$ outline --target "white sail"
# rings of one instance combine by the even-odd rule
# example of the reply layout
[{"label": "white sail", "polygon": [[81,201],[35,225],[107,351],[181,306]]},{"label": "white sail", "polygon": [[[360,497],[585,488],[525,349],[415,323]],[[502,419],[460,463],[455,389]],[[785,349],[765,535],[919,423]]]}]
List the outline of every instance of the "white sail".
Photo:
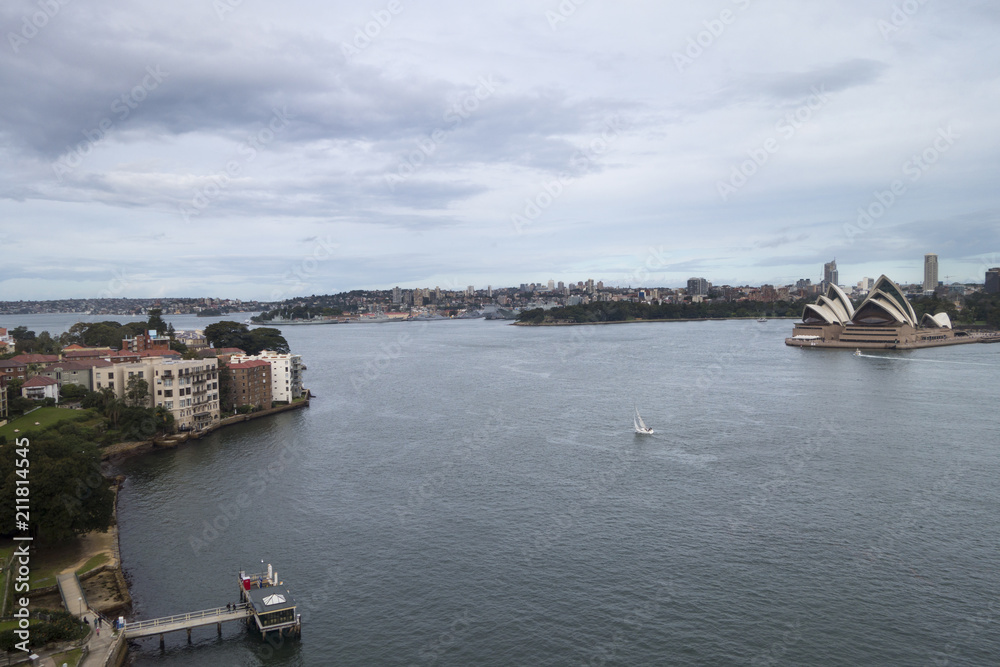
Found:
[{"label": "white sail", "polygon": [[635,432],[641,434],[652,434],[653,430],[646,425],[636,407],[634,417],[634,424]]}]

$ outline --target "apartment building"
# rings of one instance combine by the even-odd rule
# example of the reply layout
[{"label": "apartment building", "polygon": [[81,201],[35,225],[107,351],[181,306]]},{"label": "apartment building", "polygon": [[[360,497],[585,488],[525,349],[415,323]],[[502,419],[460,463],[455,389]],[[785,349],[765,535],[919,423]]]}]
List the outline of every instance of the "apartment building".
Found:
[{"label": "apartment building", "polygon": [[230,362],[236,364],[259,360],[270,363],[272,400],[276,402],[289,402],[302,396],[304,392],[303,387],[303,373],[306,369],[299,354],[281,353],[265,350],[256,355],[232,355]]}]

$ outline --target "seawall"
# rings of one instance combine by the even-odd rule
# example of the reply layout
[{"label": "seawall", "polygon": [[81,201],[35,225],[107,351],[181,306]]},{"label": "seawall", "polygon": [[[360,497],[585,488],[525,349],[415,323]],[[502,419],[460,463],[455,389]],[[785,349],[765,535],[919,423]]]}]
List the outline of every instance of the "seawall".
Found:
[{"label": "seawall", "polygon": [[118,461],[148,452],[165,449],[172,449],[192,440],[198,440],[224,427],[269,416],[287,411],[300,409],[309,406],[310,398],[307,394],[306,398],[289,404],[281,405],[257,412],[228,417],[209,427],[197,432],[181,433],[143,441],[118,443],[106,447],[102,453],[102,461]]}]

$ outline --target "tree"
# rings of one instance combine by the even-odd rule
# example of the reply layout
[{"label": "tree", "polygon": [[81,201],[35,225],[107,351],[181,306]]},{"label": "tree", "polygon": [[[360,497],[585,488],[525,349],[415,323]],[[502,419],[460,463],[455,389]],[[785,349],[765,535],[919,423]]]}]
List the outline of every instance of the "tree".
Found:
[{"label": "tree", "polygon": [[231,347],[239,347],[246,350],[244,346],[249,340],[249,328],[244,324],[233,321],[222,321],[207,326],[204,330],[204,334],[209,343],[216,348]]},{"label": "tree", "polygon": [[154,330],[163,335],[168,334],[168,324],[161,318],[162,310],[158,308],[149,309],[149,317],[145,327],[149,330]]},{"label": "tree", "polygon": [[84,386],[70,383],[63,385],[60,389],[60,394],[63,399],[71,401],[75,401],[82,400],[89,392]]},{"label": "tree", "polygon": [[244,349],[247,354],[257,354],[264,350],[268,350],[280,353],[287,353],[291,350],[286,340],[276,328],[259,327],[249,331],[250,341]]},{"label": "tree", "polygon": [[266,349],[281,353],[289,353],[289,345],[278,329],[273,328],[261,327],[250,330],[246,324],[239,323],[232,321],[223,321],[207,326],[204,331],[205,335],[209,342],[216,348],[237,347],[252,355]]},{"label": "tree", "polygon": [[149,386],[147,381],[136,376],[133,376],[128,379],[125,391],[125,403],[130,407],[146,407],[149,393]]},{"label": "tree", "polygon": [[[30,531],[34,537],[54,541],[61,541],[94,530],[106,530],[110,522],[113,508],[113,494],[101,471],[100,452],[76,424],[62,423],[33,434],[30,439],[31,518]],[[18,475],[15,466],[17,443],[17,439],[0,445],[0,533],[9,533],[15,530],[15,503]]]},{"label": "tree", "polygon": [[175,419],[172,413],[163,406],[156,406],[154,414],[154,418],[156,426],[158,432],[163,433],[171,433],[174,429]]}]

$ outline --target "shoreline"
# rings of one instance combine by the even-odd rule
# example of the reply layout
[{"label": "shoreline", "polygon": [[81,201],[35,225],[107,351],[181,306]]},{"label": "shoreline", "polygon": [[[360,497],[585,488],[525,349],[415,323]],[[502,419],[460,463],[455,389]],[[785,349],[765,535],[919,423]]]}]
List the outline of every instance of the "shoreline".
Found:
[{"label": "shoreline", "polygon": [[292,403],[277,406],[261,411],[224,418],[217,423],[201,431],[177,434],[142,441],[117,443],[104,448],[101,457],[101,461],[114,463],[136,456],[156,451],[175,449],[181,445],[193,440],[198,440],[224,427],[293,410],[309,407],[311,398],[307,391],[305,398]]},{"label": "shoreline", "polygon": [[[755,316],[747,317],[705,318],[673,318],[651,319],[639,319],[589,322],[544,322],[540,323],[512,322],[511,326],[532,326],[536,327],[557,326],[579,326],[647,323],[692,322],[740,321],[755,321],[762,318]],[[772,320],[798,320],[799,316],[792,317],[768,317],[763,319]]]}]

